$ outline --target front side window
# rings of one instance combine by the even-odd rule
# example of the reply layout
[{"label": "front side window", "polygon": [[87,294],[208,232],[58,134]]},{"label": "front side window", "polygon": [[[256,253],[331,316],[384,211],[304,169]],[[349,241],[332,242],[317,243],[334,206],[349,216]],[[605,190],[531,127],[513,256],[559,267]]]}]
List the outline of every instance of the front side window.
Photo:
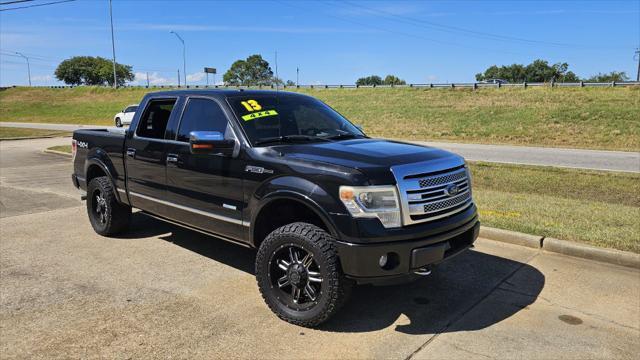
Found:
[{"label": "front side window", "polygon": [[178,130],[177,141],[189,142],[189,132],[196,131],[216,131],[225,134],[228,123],[227,119],[223,111],[217,103],[209,99],[192,98],[188,102],[183,114]]},{"label": "front side window", "polygon": [[126,113],[135,112],[137,110],[137,106],[131,106],[127,107],[124,111]]},{"label": "front side window", "polygon": [[170,116],[175,104],[176,99],[163,99],[161,100],[154,100],[150,101],[143,115],[140,119],[138,127],[136,131],[136,135],[142,137],[158,139],[164,139],[165,132]]},{"label": "front side window", "polygon": [[260,143],[268,139],[283,137],[306,137],[310,139],[332,139],[344,137],[363,137],[364,135],[361,131],[338,113],[320,101],[310,97],[286,93],[281,95],[253,96],[241,96],[228,98],[228,102],[238,118],[244,130],[252,144]]}]

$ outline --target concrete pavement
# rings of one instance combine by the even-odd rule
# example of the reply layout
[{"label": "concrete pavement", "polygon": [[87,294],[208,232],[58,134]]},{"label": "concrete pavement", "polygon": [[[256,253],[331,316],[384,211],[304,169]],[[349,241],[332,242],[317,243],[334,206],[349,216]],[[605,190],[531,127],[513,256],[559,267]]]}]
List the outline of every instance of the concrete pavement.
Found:
[{"label": "concrete pavement", "polygon": [[315,330],[297,327],[278,320],[261,300],[253,274],[254,251],[136,214],[130,232],[114,239],[96,235],[89,224],[84,206],[69,179],[71,165],[67,158],[41,153],[34,143],[53,139],[0,142],[0,296],[0,352],[3,358],[58,357],[303,358],[509,358],[634,358],[640,349],[640,271],[547,253],[538,250],[480,239],[476,248],[439,267],[431,276],[412,284],[392,287],[357,287],[345,308],[332,320]]},{"label": "concrete pavement", "polygon": [[[593,150],[552,148],[519,146],[499,145],[468,144],[441,142],[431,142],[411,141],[418,144],[436,147],[451,151],[460,154],[468,160],[519,164],[564,167],[611,171],[640,172],[640,152],[603,151]],[[80,128],[108,128],[104,126],[61,124],[31,123],[0,122],[0,126],[34,128],[40,129],[73,131]]]},{"label": "concrete pavement", "polygon": [[49,130],[74,131],[80,129],[101,129],[108,128],[107,126],[95,125],[89,125],[67,124],[45,123],[31,123],[9,122],[0,122],[0,126],[10,127],[17,128],[25,128],[40,129]]},{"label": "concrete pavement", "polygon": [[595,150],[554,148],[522,146],[471,144],[436,142],[422,142],[412,141],[418,144],[437,147],[457,153],[471,161],[480,161],[517,164],[561,167],[587,169],[609,171],[640,172],[640,152],[605,151]]}]

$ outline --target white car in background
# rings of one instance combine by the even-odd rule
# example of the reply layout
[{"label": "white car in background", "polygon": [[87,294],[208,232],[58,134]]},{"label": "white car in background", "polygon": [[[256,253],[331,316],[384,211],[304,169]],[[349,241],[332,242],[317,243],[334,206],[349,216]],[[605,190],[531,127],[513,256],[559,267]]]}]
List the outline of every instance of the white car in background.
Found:
[{"label": "white car in background", "polygon": [[115,125],[118,127],[122,127],[122,126],[131,124],[133,118],[138,107],[138,104],[133,104],[128,106],[122,111],[123,112],[117,113],[114,117]]}]

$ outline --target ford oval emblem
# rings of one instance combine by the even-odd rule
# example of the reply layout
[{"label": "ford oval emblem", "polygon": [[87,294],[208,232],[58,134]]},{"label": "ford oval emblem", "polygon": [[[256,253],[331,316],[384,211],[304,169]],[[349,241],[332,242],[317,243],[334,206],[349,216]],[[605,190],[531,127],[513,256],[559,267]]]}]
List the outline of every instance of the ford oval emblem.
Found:
[{"label": "ford oval emblem", "polygon": [[445,194],[450,196],[454,196],[458,194],[459,192],[459,188],[457,184],[449,184],[445,189]]}]

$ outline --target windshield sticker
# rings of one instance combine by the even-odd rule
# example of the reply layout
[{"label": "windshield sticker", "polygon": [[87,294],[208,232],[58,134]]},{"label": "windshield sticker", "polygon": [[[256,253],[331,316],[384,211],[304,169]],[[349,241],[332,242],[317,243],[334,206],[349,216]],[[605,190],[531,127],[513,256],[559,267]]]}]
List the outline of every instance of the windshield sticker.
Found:
[{"label": "windshield sticker", "polygon": [[251,99],[250,100],[242,101],[241,104],[245,107],[247,111],[253,112],[254,111],[258,111],[262,110],[262,106],[255,100]]},{"label": "windshield sticker", "polygon": [[275,110],[266,110],[264,111],[256,112],[242,116],[243,121],[248,121],[263,117],[274,116],[278,115],[277,111]]}]

